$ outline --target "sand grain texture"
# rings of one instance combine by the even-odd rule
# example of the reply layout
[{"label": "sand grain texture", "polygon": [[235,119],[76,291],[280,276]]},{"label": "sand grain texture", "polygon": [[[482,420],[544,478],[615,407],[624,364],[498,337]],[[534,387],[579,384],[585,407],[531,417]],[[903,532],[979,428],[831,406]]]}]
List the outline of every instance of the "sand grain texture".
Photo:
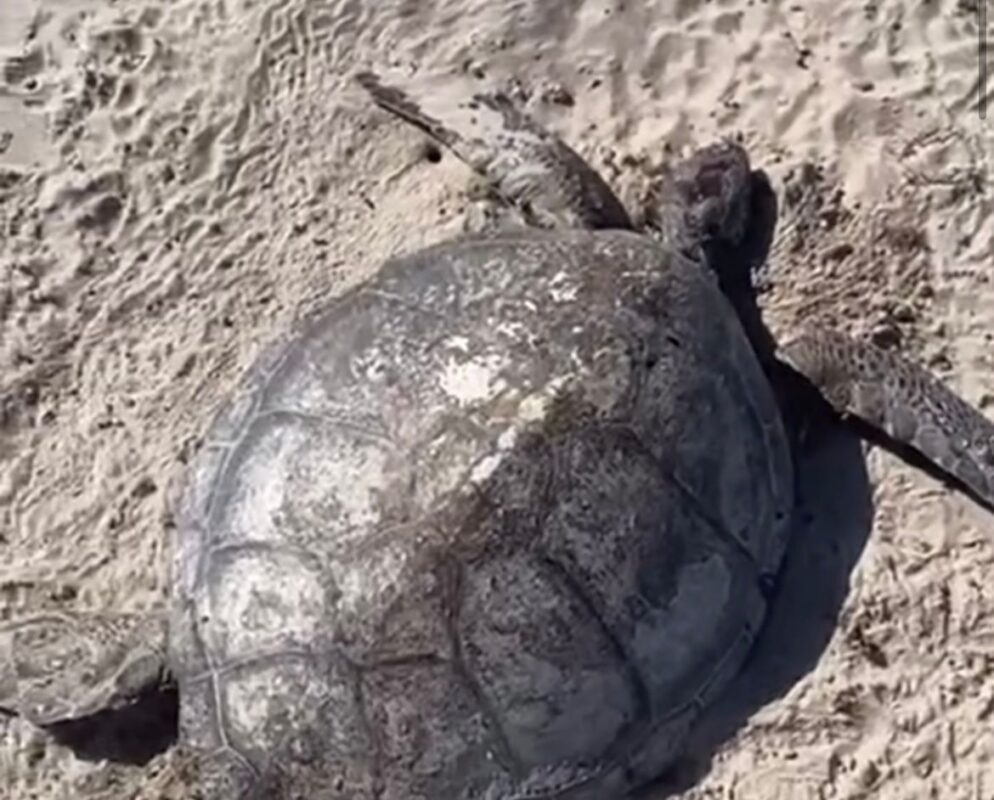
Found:
[{"label": "sand grain texture", "polygon": [[[169,493],[219,403],[261,347],[287,332],[293,320],[367,275],[384,259],[459,232],[469,171],[449,158],[430,164],[416,135],[376,110],[347,78],[357,68],[387,64],[424,75],[455,74],[504,86],[594,163],[629,201],[638,201],[669,154],[725,134],[740,133],[778,191],[784,216],[768,271],[767,319],[779,335],[816,316],[902,345],[932,365],[972,402],[994,403],[994,218],[991,195],[992,126],[977,117],[976,20],[970,4],[953,0],[840,2],[448,0],[2,0],[0,21],[0,615],[47,607],[140,610],[160,604],[168,592]],[[863,550],[841,555],[828,535],[813,543],[808,557],[859,559],[840,595],[841,615],[815,666],[760,709],[705,762],[683,797],[752,800],[883,797],[994,798],[994,594],[990,587],[994,516],[876,448],[868,453],[874,527]],[[17,719],[0,719],[0,782],[12,800],[190,797],[184,765],[172,751],[136,767],[78,758]],[[816,508],[822,531],[831,531],[833,510]]]}]

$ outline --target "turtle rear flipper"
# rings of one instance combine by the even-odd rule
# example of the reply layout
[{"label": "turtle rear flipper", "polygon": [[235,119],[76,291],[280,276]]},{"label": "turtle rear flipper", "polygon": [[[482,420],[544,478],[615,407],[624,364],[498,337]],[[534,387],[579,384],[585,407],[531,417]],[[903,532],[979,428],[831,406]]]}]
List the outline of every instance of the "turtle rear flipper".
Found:
[{"label": "turtle rear flipper", "polygon": [[89,615],[50,611],[0,625],[0,711],[21,716],[42,727],[81,718],[128,704],[147,691],[165,683],[166,667],[166,617],[121,614]]},{"label": "turtle rear flipper", "polygon": [[386,83],[372,71],[356,74],[356,81],[369,93],[376,104],[418,128],[486,178],[506,201],[519,210],[529,224],[544,228],[632,229],[632,222],[623,205],[603,179],[571,148],[555,135],[541,126],[501,93],[476,93],[468,102],[456,103],[433,96],[415,96],[406,88]]},{"label": "turtle rear flipper", "polygon": [[838,332],[821,330],[803,334],[782,347],[778,354],[781,360],[804,377],[840,414],[853,416],[883,433],[895,442],[912,448],[945,473],[962,484],[990,507],[994,507],[994,423],[960,397],[922,366],[870,343],[856,340]]}]

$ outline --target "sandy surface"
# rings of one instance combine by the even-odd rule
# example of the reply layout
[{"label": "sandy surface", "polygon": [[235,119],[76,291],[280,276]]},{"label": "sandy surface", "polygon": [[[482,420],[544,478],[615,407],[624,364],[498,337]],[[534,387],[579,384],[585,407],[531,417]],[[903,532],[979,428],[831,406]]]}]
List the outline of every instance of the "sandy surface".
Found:
[{"label": "sandy surface", "polygon": [[[785,210],[764,296],[770,324],[780,333],[816,314],[901,345],[928,362],[974,403],[994,405],[994,219],[990,189],[992,127],[977,115],[976,4],[951,0],[809,0],[793,3],[680,0],[170,0],[1,0],[0,5],[0,612],[5,618],[39,607],[142,610],[160,604],[168,591],[169,494],[186,456],[227,391],[258,350],[306,311],[373,271],[380,259],[460,231],[468,172],[450,158],[428,164],[417,136],[373,109],[346,79],[359,66],[388,64],[425,74],[469,71],[513,90],[635,202],[666,153],[738,131],[773,181]],[[693,798],[994,798],[994,546],[994,516],[888,454],[833,434],[812,442],[798,540],[787,564],[788,603],[780,603],[751,668],[674,776],[672,786]],[[135,767],[77,758],[21,721],[0,719],[0,796],[13,798],[188,798],[182,765],[171,751]]]}]

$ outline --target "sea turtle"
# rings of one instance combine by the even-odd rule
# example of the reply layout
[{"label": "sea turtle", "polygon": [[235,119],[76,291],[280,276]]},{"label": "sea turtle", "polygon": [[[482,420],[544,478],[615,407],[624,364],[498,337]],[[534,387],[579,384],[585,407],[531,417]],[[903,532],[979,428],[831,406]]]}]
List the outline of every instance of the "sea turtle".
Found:
[{"label": "sea turtle", "polygon": [[[442,122],[404,91],[364,72],[358,80],[379,104],[416,124],[486,177],[532,226],[444,243],[389,262],[260,359],[220,413],[189,470],[177,514],[172,610],[168,617],[49,614],[5,624],[0,631],[0,706],[45,726],[123,703],[170,673],[179,685],[181,739],[200,757],[202,789],[210,797],[434,800],[619,797],[657,775],[678,755],[688,729],[739,669],[767,612],[768,579],[776,574],[790,533],[794,493],[791,446],[770,376],[779,368],[736,315],[713,270],[741,269],[754,219],[749,161],[742,147],[729,141],[705,147],[676,167],[660,202],[660,234],[639,233],[607,184],[574,152],[499,94],[483,94]],[[869,345],[827,332],[802,336],[779,352],[841,411],[858,415],[918,450],[989,501],[994,497],[993,425],[922,369]]]}]

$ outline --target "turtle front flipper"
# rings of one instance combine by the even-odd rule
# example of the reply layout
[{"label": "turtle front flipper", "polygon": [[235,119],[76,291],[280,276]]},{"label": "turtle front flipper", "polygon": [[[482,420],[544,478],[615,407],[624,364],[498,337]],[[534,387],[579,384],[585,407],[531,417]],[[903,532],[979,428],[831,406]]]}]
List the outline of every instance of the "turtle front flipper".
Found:
[{"label": "turtle front flipper", "polygon": [[502,198],[519,210],[529,224],[544,228],[632,229],[632,222],[623,205],[603,179],[575,151],[516,106],[507,96],[500,93],[476,93],[466,102],[447,101],[444,95],[414,96],[409,89],[386,83],[375,73],[363,72],[356,76],[357,82],[369,93],[376,104],[420,129],[487,179]]},{"label": "turtle front flipper", "polygon": [[912,448],[934,465],[969,489],[980,500],[994,509],[994,423],[961,398],[923,367],[892,352],[834,331],[819,330],[805,333],[778,350],[779,358],[806,379],[842,415],[853,416],[883,433],[893,441]]},{"label": "turtle front flipper", "polygon": [[0,624],[0,711],[21,716],[42,727],[90,716],[98,712],[127,705],[147,691],[165,684],[167,627],[165,616],[146,616],[121,614],[89,615],[51,611]]}]

